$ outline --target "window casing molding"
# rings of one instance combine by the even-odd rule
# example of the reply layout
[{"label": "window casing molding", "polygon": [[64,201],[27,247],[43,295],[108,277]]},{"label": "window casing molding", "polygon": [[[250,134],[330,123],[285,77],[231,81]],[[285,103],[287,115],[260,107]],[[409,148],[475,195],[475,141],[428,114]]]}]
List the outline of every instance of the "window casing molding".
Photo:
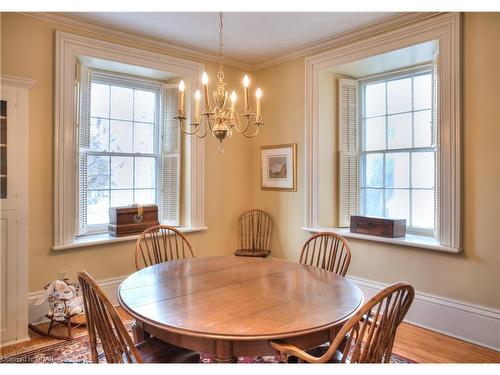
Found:
[{"label": "window casing molding", "polygon": [[[54,248],[73,243],[78,232],[78,217],[77,212],[78,197],[77,190],[78,178],[77,159],[79,154],[76,121],[77,112],[75,83],[77,58],[82,56],[112,61],[162,71],[174,73],[186,81],[188,94],[195,91],[204,68],[203,64],[187,60],[72,34],[56,30],[55,103],[54,175]],[[191,228],[204,228],[204,140],[197,137],[191,137],[184,143],[185,171],[185,188],[183,192],[186,216],[182,225]]]},{"label": "window casing molding", "polygon": [[461,60],[461,17],[459,13],[444,13],[416,22],[409,22],[397,28],[381,32],[377,28],[372,35],[369,28],[362,37],[353,35],[352,39],[325,52],[305,59],[305,228],[318,228],[319,166],[318,158],[319,134],[319,80],[320,72],[331,67],[431,40],[438,40],[439,54],[437,58],[438,84],[439,89],[438,102],[439,139],[440,155],[439,165],[440,175],[440,184],[439,240],[440,244],[457,252],[461,251],[461,78],[460,70]]}]

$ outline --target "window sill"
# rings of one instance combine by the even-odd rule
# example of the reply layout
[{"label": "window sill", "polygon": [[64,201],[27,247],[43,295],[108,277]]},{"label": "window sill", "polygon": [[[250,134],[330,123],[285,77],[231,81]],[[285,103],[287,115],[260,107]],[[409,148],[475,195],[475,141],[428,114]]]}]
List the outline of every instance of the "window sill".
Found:
[{"label": "window sill", "polygon": [[[140,234],[120,237],[114,237],[105,232],[100,234],[96,234],[77,237],[73,242],[61,245],[54,245],[52,248],[53,251],[59,251],[87,247],[112,244],[122,242],[128,242],[137,240]],[[177,228],[180,232],[185,233],[199,232],[204,231],[208,229],[207,227],[180,227]]]},{"label": "window sill", "polygon": [[392,244],[402,246],[417,248],[453,253],[459,253],[463,250],[441,245],[435,238],[431,237],[408,234],[404,237],[396,238],[390,238],[354,233],[350,232],[349,228],[301,228],[304,230],[312,233],[327,232],[339,233],[342,237],[369,241]]}]

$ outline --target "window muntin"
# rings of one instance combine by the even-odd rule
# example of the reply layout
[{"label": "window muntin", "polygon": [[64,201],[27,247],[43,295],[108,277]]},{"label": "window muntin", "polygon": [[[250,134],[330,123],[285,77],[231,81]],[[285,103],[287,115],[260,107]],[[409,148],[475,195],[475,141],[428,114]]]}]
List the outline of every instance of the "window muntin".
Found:
[{"label": "window muntin", "polygon": [[144,81],[98,73],[93,73],[91,78],[90,113],[90,141],[88,149],[82,150],[87,156],[87,175],[82,177],[87,179],[87,200],[83,206],[87,211],[85,233],[93,233],[107,230],[107,224],[109,220],[109,207],[135,204],[159,204],[159,173],[161,152],[159,144],[160,125],[159,118],[161,84],[145,83]]},{"label": "window muntin", "polygon": [[389,75],[372,80],[360,81],[361,107],[360,198],[360,205],[362,215],[395,218],[403,218],[407,220],[407,228],[409,233],[434,234],[436,229],[436,130],[432,123],[432,75],[430,66],[408,72]]}]

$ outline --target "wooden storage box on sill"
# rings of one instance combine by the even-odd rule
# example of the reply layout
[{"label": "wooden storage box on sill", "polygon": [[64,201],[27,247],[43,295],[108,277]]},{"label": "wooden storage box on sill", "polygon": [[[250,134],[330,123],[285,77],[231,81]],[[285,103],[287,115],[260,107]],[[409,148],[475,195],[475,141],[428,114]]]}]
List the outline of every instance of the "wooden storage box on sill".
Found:
[{"label": "wooden storage box on sill", "polygon": [[369,235],[393,238],[400,237],[404,237],[406,234],[406,219],[391,219],[357,216],[351,216],[350,221],[350,232]]},{"label": "wooden storage box on sill", "polygon": [[142,233],[146,229],[152,226],[159,224],[158,219],[158,205],[143,205],[142,208],[142,218],[141,218],[139,206],[111,207],[109,212],[110,220],[108,228],[109,234],[116,237],[138,234]]}]

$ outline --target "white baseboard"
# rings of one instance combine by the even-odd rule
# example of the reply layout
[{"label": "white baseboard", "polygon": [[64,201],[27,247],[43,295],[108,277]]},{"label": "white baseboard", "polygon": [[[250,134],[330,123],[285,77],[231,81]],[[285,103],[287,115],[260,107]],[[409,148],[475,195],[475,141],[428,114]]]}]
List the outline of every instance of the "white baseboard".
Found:
[{"label": "white baseboard", "polygon": [[[41,291],[32,292],[28,294],[28,300],[29,308],[28,319],[29,323],[40,323],[48,321],[45,317],[46,312],[47,314],[48,307],[47,302],[37,306],[33,304],[43,295],[44,291],[40,290]],[[113,304],[113,305],[118,306],[117,296],[117,292],[118,288],[121,283],[127,276],[121,276],[119,277],[105,279],[99,280],[98,279],[97,283],[101,288]]]},{"label": "white baseboard", "polygon": [[28,336],[27,336],[20,338],[1,342],[0,344],[0,348],[1,348],[12,345],[17,344],[28,341],[29,341],[32,339]]},{"label": "white baseboard", "polygon": [[[500,352],[500,310],[450,299],[421,292],[416,292],[414,301],[406,317],[405,321],[412,324],[495,350]],[[47,310],[47,303],[35,307],[33,303],[42,295],[43,291],[29,293],[29,323],[37,323],[47,321],[44,317]],[[389,285],[352,276],[348,276],[362,291],[365,297],[365,301]],[[127,277],[125,276],[100,280],[97,282],[114,305],[118,305],[117,296],[118,285]]]},{"label": "white baseboard", "polygon": [[[500,351],[500,310],[488,307],[473,304],[416,291],[414,300],[405,320],[406,322],[466,341],[498,351]],[[352,276],[348,276],[363,292],[365,297],[365,301],[389,285]]]}]

